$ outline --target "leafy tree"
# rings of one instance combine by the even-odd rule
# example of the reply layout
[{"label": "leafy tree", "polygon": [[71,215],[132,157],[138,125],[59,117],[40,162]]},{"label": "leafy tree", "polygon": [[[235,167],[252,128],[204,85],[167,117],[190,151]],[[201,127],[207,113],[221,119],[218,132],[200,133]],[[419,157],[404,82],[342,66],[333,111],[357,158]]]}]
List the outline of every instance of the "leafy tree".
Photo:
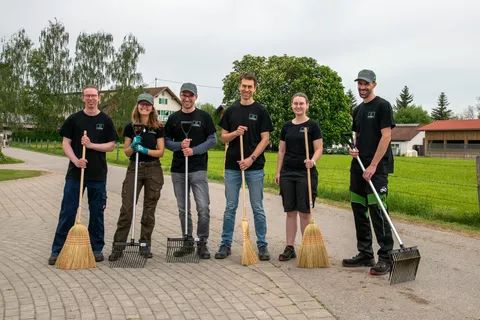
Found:
[{"label": "leafy tree", "polygon": [[216,108],[212,105],[214,104],[208,103],[197,103],[196,106],[196,108],[200,109],[207,112],[212,118],[213,119],[215,119],[216,115]]},{"label": "leafy tree", "polygon": [[404,86],[399,96],[399,98],[396,98],[396,102],[395,109],[400,109],[408,107],[413,101],[413,94],[410,94],[409,89],[407,86]]},{"label": "leafy tree", "polygon": [[422,106],[410,105],[409,106],[400,108],[394,111],[394,118],[396,123],[403,124],[416,124],[414,123],[423,124],[427,124],[433,122],[427,111],[422,108]]},{"label": "leafy tree", "polygon": [[349,89],[346,94],[349,101],[350,109],[350,113],[352,114],[354,107],[355,109],[358,105],[358,104],[357,100],[352,90],[350,89]]},{"label": "leafy tree", "polygon": [[291,97],[298,92],[304,92],[310,99],[309,117],[319,122],[321,127],[325,144],[329,145],[335,142],[341,142],[341,133],[350,130],[351,120],[349,110],[349,100],[345,94],[341,79],[336,72],[326,66],[319,65],[315,59],[307,57],[279,56],[272,56],[268,58],[245,55],[242,60],[233,62],[233,71],[223,79],[224,102],[229,104],[240,98],[238,87],[239,75],[244,72],[253,72],[256,76],[259,83],[254,99],[265,105],[270,113],[274,127],[270,140],[274,147],[278,147],[280,131],[284,123],[294,117],[291,108]]},{"label": "leafy tree", "polygon": [[109,65],[115,53],[115,49],[113,45],[113,37],[110,33],[99,32],[92,34],[88,34],[83,32],[77,37],[74,65],[73,77],[76,91],[80,92],[86,84],[94,84],[100,89],[106,88],[110,82],[108,71]]},{"label": "leafy tree", "polygon": [[136,103],[136,97],[143,92],[142,75],[137,70],[139,58],[145,51],[144,47],[139,43],[136,37],[131,34],[124,37],[122,44],[116,52],[110,67],[109,73],[114,84],[115,94],[108,93],[104,95],[102,105],[110,105],[110,111],[109,113],[119,133],[127,123],[131,120],[131,112]]},{"label": "leafy tree", "polygon": [[31,94],[31,101],[29,109],[33,122],[37,128],[47,130],[57,130],[64,121],[66,116],[73,112],[69,94],[73,87],[71,80],[71,59],[69,53],[69,35],[62,23],[55,20],[54,22],[50,21],[48,27],[41,31],[39,39],[39,48],[35,49],[29,57],[29,68],[32,84],[30,92]]},{"label": "leafy tree", "polygon": [[0,122],[7,124],[10,128],[15,127],[25,120],[21,116],[25,108],[29,103],[28,84],[29,86],[28,71],[28,62],[27,57],[31,54],[32,42],[28,37],[24,29],[22,29],[15,33],[7,40],[2,40],[2,50],[0,54]]},{"label": "leafy tree", "polygon": [[441,92],[438,98],[438,103],[437,101],[438,106],[437,108],[433,108],[431,114],[431,118],[434,120],[447,120],[452,118],[453,114],[452,110],[446,109],[449,104],[447,97],[444,92]]}]

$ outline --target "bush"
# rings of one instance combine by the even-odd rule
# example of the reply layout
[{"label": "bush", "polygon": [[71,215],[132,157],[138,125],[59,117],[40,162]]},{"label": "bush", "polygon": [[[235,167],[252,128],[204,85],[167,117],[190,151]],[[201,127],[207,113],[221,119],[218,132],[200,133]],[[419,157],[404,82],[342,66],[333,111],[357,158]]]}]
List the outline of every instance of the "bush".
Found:
[{"label": "bush", "polygon": [[49,140],[50,141],[62,141],[62,137],[59,133],[58,131],[51,131],[35,130],[31,131],[21,130],[14,130],[11,137],[15,140],[19,139],[23,141],[27,138],[31,141],[36,139],[45,141]]}]

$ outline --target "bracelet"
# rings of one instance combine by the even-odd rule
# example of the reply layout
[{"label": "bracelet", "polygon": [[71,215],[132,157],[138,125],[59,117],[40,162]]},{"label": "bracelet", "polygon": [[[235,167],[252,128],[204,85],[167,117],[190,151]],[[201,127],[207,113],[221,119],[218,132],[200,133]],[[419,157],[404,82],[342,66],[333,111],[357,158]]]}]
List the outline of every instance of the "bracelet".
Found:
[{"label": "bracelet", "polygon": [[315,162],[312,158],[311,161],[313,164],[313,166],[316,166],[316,160]]},{"label": "bracelet", "polygon": [[255,161],[257,158],[255,155],[251,155],[252,160]]}]

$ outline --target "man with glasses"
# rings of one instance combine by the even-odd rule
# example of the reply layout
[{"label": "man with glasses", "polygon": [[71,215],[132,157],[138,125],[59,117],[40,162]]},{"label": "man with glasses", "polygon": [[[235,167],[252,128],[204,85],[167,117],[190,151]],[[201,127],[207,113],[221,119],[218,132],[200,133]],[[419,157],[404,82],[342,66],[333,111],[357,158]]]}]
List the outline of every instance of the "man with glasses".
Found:
[{"label": "man with glasses", "polygon": [[[62,203],[57,227],[48,264],[54,265],[63,246],[70,228],[74,225],[77,211],[79,205],[80,179],[81,169],[84,168],[84,187],[88,189],[88,198],[90,217],[88,227],[92,249],[95,255],[95,260],[99,262],[104,260],[102,252],[104,245],[104,212],[106,205],[106,180],[107,172],[106,153],[114,150],[117,135],[112,120],[104,113],[99,110],[98,106],[100,99],[98,89],[92,85],[86,85],[83,90],[82,100],[84,104],[84,109],[69,116],[60,129],[60,133],[63,137],[62,146],[64,153],[70,160],[67,172]],[[83,146],[87,147],[85,159],[81,158]],[[85,130],[88,134],[83,136]]]},{"label": "man with glasses", "polygon": [[[216,128],[210,115],[206,112],[195,107],[195,102],[198,98],[196,85],[192,83],[184,83],[181,87],[180,94],[182,109],[170,115],[165,126],[165,141],[167,149],[174,151],[171,168],[171,176],[178,207],[182,233],[185,234],[185,215],[188,214],[188,226],[187,235],[193,240],[192,232],[193,228],[189,200],[187,213],[185,209],[185,196],[189,199],[190,189],[192,189],[196,205],[198,215],[197,236],[200,240],[199,255],[201,259],[210,259],[210,254],[207,245],[209,234],[210,219],[209,198],[209,190],[207,176],[208,152],[216,143]],[[177,258],[192,252],[193,247],[184,247],[174,253]],[[185,157],[188,157],[188,177],[185,176]],[[185,179],[189,179],[188,193],[185,195]]]}]

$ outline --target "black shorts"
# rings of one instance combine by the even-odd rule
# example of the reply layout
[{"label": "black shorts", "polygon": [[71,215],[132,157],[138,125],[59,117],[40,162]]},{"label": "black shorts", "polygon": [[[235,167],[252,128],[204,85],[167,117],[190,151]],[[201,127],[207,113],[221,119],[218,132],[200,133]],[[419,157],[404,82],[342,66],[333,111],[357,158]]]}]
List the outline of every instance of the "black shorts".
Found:
[{"label": "black shorts", "polygon": [[[307,171],[292,171],[282,170],[280,174],[280,193],[282,197],[283,206],[285,212],[289,212],[298,211],[304,213],[310,213],[310,209],[308,191]],[[311,170],[312,198],[314,206],[317,193],[318,175],[316,170]]]}]

